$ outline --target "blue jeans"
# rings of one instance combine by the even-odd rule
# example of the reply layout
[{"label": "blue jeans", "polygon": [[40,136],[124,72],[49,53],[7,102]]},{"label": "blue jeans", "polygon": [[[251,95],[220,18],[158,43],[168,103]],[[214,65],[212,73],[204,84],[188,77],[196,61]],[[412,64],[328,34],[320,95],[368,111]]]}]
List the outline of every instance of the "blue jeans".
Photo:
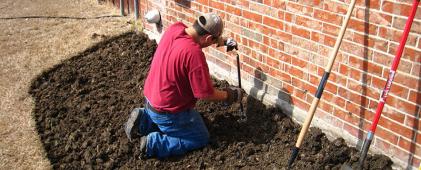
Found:
[{"label": "blue jeans", "polygon": [[209,133],[199,113],[193,109],[190,110],[172,114],[168,114],[156,113],[149,109],[137,108],[135,110],[139,111],[140,118],[139,125],[139,130],[142,137],[147,135],[146,156],[149,157],[155,156],[159,158],[165,158],[174,155],[181,155],[191,150],[203,147],[209,143]]}]

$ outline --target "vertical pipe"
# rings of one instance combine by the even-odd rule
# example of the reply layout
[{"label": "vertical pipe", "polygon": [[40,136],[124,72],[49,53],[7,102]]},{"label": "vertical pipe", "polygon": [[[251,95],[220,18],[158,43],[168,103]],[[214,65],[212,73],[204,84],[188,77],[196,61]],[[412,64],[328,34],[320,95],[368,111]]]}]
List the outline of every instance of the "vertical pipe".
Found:
[{"label": "vertical pipe", "polygon": [[120,12],[121,16],[124,16],[124,1],[122,0],[120,0]]},{"label": "vertical pipe", "polygon": [[138,20],[139,16],[138,1],[139,0],[134,0],[134,10],[135,20]]}]

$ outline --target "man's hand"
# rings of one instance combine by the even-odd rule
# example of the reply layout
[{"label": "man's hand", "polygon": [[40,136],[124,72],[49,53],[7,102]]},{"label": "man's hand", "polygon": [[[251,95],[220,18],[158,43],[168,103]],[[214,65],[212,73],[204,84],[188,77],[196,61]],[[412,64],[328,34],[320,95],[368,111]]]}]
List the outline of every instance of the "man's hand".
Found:
[{"label": "man's hand", "polygon": [[227,92],[227,98],[226,103],[230,105],[234,103],[235,102],[241,102],[243,95],[243,90],[241,88],[235,87],[229,87],[224,90]]},{"label": "man's hand", "polygon": [[238,50],[238,45],[236,41],[232,38],[229,38],[224,41],[224,45],[227,46],[227,52],[232,51],[234,49]]}]

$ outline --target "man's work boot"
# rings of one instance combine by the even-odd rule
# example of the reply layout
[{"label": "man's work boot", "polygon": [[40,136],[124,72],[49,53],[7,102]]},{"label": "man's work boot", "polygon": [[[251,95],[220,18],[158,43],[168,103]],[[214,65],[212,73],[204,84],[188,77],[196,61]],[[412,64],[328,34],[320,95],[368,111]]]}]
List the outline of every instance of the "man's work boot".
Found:
[{"label": "man's work boot", "polygon": [[141,117],[144,111],[144,109],[142,108],[135,108],[130,114],[128,119],[126,123],[124,125],[124,129],[127,136],[130,142],[132,141],[132,136],[133,136],[138,133],[139,133],[139,129],[138,129],[140,117]]}]

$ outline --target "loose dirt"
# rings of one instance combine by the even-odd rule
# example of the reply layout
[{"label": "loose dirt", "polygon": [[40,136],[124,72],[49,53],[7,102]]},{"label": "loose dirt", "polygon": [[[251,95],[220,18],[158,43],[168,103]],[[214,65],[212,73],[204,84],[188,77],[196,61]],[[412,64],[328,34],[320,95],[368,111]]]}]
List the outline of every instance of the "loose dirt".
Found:
[{"label": "loose dirt", "polygon": [[[290,150],[294,145],[301,127],[283,114],[281,109],[267,107],[257,100],[249,96],[243,100],[248,120],[244,122],[239,122],[238,105],[228,106],[218,103],[199,102],[196,108],[202,115],[210,132],[211,138],[210,144],[204,148],[193,151],[184,156],[172,157],[164,160],[152,159],[143,160],[139,158],[139,141],[137,137],[133,142],[128,142],[122,127],[132,109],[143,106],[143,98],[140,89],[147,74],[153,53],[156,47],[155,42],[151,41],[143,34],[129,32],[116,37],[108,38],[92,47],[44,72],[33,80],[29,91],[35,102],[33,113],[40,138],[54,169],[113,169],[117,168],[130,169],[259,169],[285,169],[290,155]],[[348,147],[342,138],[331,141],[317,128],[311,128],[300,151],[299,155],[292,169],[339,169],[343,163],[355,164],[358,159],[358,151],[354,148]],[[364,169],[391,169],[392,162],[387,156],[374,155],[367,158]],[[220,88],[230,85],[224,81],[214,80],[215,85]]]},{"label": "loose dirt", "polygon": [[76,55],[90,46],[103,40],[103,37],[110,37],[121,34],[133,28],[133,24],[128,23],[134,16],[119,17],[119,10],[105,4],[100,5],[94,0],[0,0],[0,7],[0,97],[0,169],[50,169],[50,164],[38,135],[35,122],[32,118],[32,110],[34,106],[32,98],[27,92],[33,79],[45,70],[50,68],[64,60]]}]

